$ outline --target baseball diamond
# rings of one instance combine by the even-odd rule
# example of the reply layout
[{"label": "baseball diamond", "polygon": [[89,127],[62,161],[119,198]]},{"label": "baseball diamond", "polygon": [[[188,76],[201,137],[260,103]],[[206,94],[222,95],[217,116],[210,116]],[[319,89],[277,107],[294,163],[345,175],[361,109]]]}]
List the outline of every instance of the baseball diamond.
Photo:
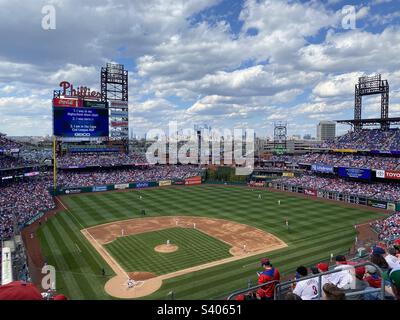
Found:
[{"label": "baseball diamond", "polygon": [[[165,299],[172,290],[179,299],[204,299],[222,297],[239,288],[246,287],[249,281],[254,284],[257,280],[258,260],[266,254],[276,263],[285,267],[280,269],[283,276],[300,264],[308,265],[326,259],[331,252],[335,254],[347,252],[353,243],[356,232],[353,225],[382,217],[385,213],[323,201],[263,190],[256,190],[246,187],[208,185],[168,187],[126,191],[63,196],[59,198],[63,206],[58,214],[50,218],[38,231],[42,254],[48,263],[57,266],[57,286],[59,291],[75,299],[112,299],[104,287],[114,278],[116,282],[112,285],[122,288],[126,279],[143,280],[142,290],[147,290],[145,295],[138,294],[141,288],[136,288],[136,293],[129,296],[114,296],[124,298]],[[165,243],[168,239],[180,248],[174,253],[164,255],[153,250],[156,245]],[[253,244],[241,231],[244,225],[258,233],[252,234]],[[206,231],[203,224],[217,221],[223,224]],[[276,248],[268,248],[268,239],[262,241],[262,235],[271,235],[269,245],[278,244]],[[144,218],[140,213],[143,206],[148,214]],[[197,250],[195,255],[190,255],[190,246]],[[172,275],[155,282],[158,276]],[[154,287],[149,291],[146,286],[146,282]],[[290,221],[290,229],[286,227],[285,220]],[[265,242],[261,248],[253,245]],[[106,271],[104,276],[100,275],[103,267]],[[220,227],[227,223],[228,227],[224,230]],[[122,238],[121,233],[122,225],[125,231]],[[208,249],[207,257],[201,253]],[[192,227],[196,220],[196,230]],[[186,269],[190,272],[179,272]],[[280,199],[282,204],[276,205]],[[107,257],[113,261],[107,262]]]}]

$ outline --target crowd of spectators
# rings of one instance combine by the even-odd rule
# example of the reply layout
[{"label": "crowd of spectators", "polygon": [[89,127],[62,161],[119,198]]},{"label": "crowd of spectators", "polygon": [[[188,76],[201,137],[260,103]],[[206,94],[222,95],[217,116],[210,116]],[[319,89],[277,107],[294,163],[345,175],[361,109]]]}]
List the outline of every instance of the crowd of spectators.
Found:
[{"label": "crowd of spectators", "polygon": [[324,190],[325,191],[336,192],[383,200],[392,201],[400,201],[400,186],[395,184],[381,183],[367,183],[352,181],[336,178],[331,178],[309,175],[303,175],[303,176],[291,178],[290,177],[286,177],[274,180],[274,182],[303,187],[303,188]]},{"label": "crowd of spectators", "polygon": [[101,166],[105,167],[125,165],[143,164],[148,163],[146,159],[145,154],[132,153],[126,154],[121,153],[117,154],[70,154],[57,158],[58,167],[63,168],[67,167],[82,166]]},{"label": "crowd of spectators", "polygon": [[19,143],[13,141],[7,138],[3,135],[0,134],[0,150],[5,150],[18,149],[22,147],[23,146]]},{"label": "crowd of spectators", "polygon": [[199,174],[199,168],[195,166],[153,166],[143,169],[122,169],[118,170],[100,169],[94,171],[72,172],[64,171],[58,175],[57,185],[64,187],[94,186],[98,185],[115,184],[134,182],[155,181],[162,179],[184,179]]},{"label": "crowd of spectators", "polygon": [[385,219],[384,220],[376,221],[370,224],[373,229],[375,229],[378,234],[379,239],[383,241],[394,241],[398,239],[400,239],[400,213],[396,211],[396,213]]},{"label": "crowd of spectators", "polygon": [[333,141],[328,141],[321,144],[320,147],[327,148],[347,149],[368,150],[400,150],[400,129],[391,129],[386,131],[378,129],[365,129],[355,132],[356,131],[349,132],[346,134],[337,138]]},{"label": "crowd of spectators", "polygon": [[309,165],[316,164],[323,164],[335,167],[369,168],[371,169],[390,170],[400,170],[400,158],[374,155],[345,154],[337,153],[308,153],[303,155],[274,157],[270,160],[277,162],[282,161],[296,165],[301,164],[305,164]]},{"label": "crowd of spectators", "polygon": [[48,193],[47,188],[51,186],[51,179],[47,177],[40,177],[17,183],[0,189],[0,239],[5,239],[12,235],[15,218],[18,223],[21,226],[40,213],[54,208],[55,206],[52,196]]},{"label": "crowd of spectators", "polygon": [[[384,299],[393,300],[400,300],[400,248],[398,243],[388,247],[374,246],[368,256],[349,259],[342,255],[336,256],[334,265],[325,262],[321,262],[312,267],[300,266],[296,268],[295,276],[287,281],[282,281],[278,268],[267,258],[261,258],[261,270],[258,274],[258,289],[251,289],[248,293],[237,295],[235,300],[272,300],[276,299],[297,300],[378,300],[382,298],[380,288],[384,287]],[[278,281],[281,287],[277,293],[276,288]],[[318,274],[322,274],[320,279]]]},{"label": "crowd of spectators", "polygon": [[0,170],[5,169],[11,169],[25,166],[31,164],[33,163],[28,163],[23,159],[18,157],[10,156],[0,155]]},{"label": "crowd of spectators", "polygon": [[37,150],[33,149],[21,149],[18,155],[21,158],[27,163],[42,163],[46,160],[50,160],[54,157],[53,156],[52,150],[46,149],[41,149]]},{"label": "crowd of spectators", "polygon": [[[21,226],[40,213],[53,209],[55,205],[52,197],[47,190],[52,187],[53,181],[50,175],[44,175],[27,180],[13,183],[0,189],[0,239],[8,238],[13,232],[15,214],[17,214],[17,222]],[[151,167],[140,169],[124,169],[118,170],[102,169],[98,169],[94,171],[62,171],[58,173],[57,185],[61,187],[78,187],[102,185],[134,182],[155,181],[165,179],[185,179],[199,174],[199,168],[195,166],[151,166]]]}]

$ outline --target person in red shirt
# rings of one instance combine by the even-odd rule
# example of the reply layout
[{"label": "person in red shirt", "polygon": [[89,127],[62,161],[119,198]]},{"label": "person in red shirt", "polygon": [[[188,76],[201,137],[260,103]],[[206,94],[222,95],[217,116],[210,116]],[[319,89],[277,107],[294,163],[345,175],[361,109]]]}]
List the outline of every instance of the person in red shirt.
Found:
[{"label": "person in red shirt", "polygon": [[[280,274],[277,268],[273,267],[269,259],[264,258],[262,259],[261,260],[261,266],[262,266],[264,270],[263,271],[258,273],[259,278],[258,279],[258,284],[268,283],[269,282],[274,280],[279,281],[280,279]],[[260,298],[260,299],[267,300],[273,300],[274,298],[274,291],[276,284],[276,282],[268,284],[258,289],[257,293]]]}]

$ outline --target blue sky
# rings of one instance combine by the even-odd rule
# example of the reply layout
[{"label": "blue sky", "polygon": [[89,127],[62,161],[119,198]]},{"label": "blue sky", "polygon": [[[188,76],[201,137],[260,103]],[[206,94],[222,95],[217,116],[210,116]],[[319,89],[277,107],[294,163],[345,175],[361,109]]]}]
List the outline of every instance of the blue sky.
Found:
[{"label": "blue sky", "polygon": [[[0,0],[0,35],[4,44],[0,48],[0,132],[12,135],[51,135],[51,96],[60,81],[67,80],[77,85],[86,85],[99,90],[99,71],[107,60],[124,63],[130,73],[130,127],[135,134],[143,135],[150,129],[167,127],[169,121],[178,121],[180,128],[192,127],[195,123],[206,123],[218,129],[253,128],[259,136],[271,136],[274,121],[287,120],[289,134],[315,134],[318,121],[353,118],[354,86],[359,76],[381,72],[391,85],[391,116],[400,116],[400,62],[397,55],[400,50],[400,3],[395,0],[342,1],[252,0],[235,1],[219,0],[136,0],[85,0],[10,1]],[[41,26],[43,6],[50,4],[54,7],[56,14],[56,30],[44,30]],[[379,97],[365,99],[363,114],[366,118],[379,116]],[[355,12],[355,28],[343,27],[343,23],[349,20]],[[341,125],[338,132],[345,132],[349,128]]]}]

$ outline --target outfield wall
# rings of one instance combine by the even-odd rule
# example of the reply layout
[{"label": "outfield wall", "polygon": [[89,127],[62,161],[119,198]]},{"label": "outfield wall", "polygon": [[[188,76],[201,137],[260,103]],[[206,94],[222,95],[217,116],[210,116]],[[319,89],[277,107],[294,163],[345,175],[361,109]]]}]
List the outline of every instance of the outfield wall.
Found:
[{"label": "outfield wall", "polygon": [[309,196],[318,198],[322,198],[344,202],[353,204],[369,206],[370,207],[386,210],[393,212],[394,211],[400,211],[400,203],[379,199],[365,197],[347,193],[343,193],[325,190],[321,189],[317,189],[305,188],[301,186],[273,182],[269,185],[273,188],[278,190],[290,192],[303,194]]},{"label": "outfield wall", "polygon": [[201,176],[196,176],[183,179],[166,179],[154,181],[135,182],[119,184],[114,184],[97,186],[83,187],[65,188],[61,187],[57,187],[55,193],[53,189],[49,191],[55,196],[60,195],[67,195],[85,193],[99,192],[120,190],[133,189],[139,189],[155,187],[161,187],[175,185],[197,185],[202,183],[202,179]]}]

